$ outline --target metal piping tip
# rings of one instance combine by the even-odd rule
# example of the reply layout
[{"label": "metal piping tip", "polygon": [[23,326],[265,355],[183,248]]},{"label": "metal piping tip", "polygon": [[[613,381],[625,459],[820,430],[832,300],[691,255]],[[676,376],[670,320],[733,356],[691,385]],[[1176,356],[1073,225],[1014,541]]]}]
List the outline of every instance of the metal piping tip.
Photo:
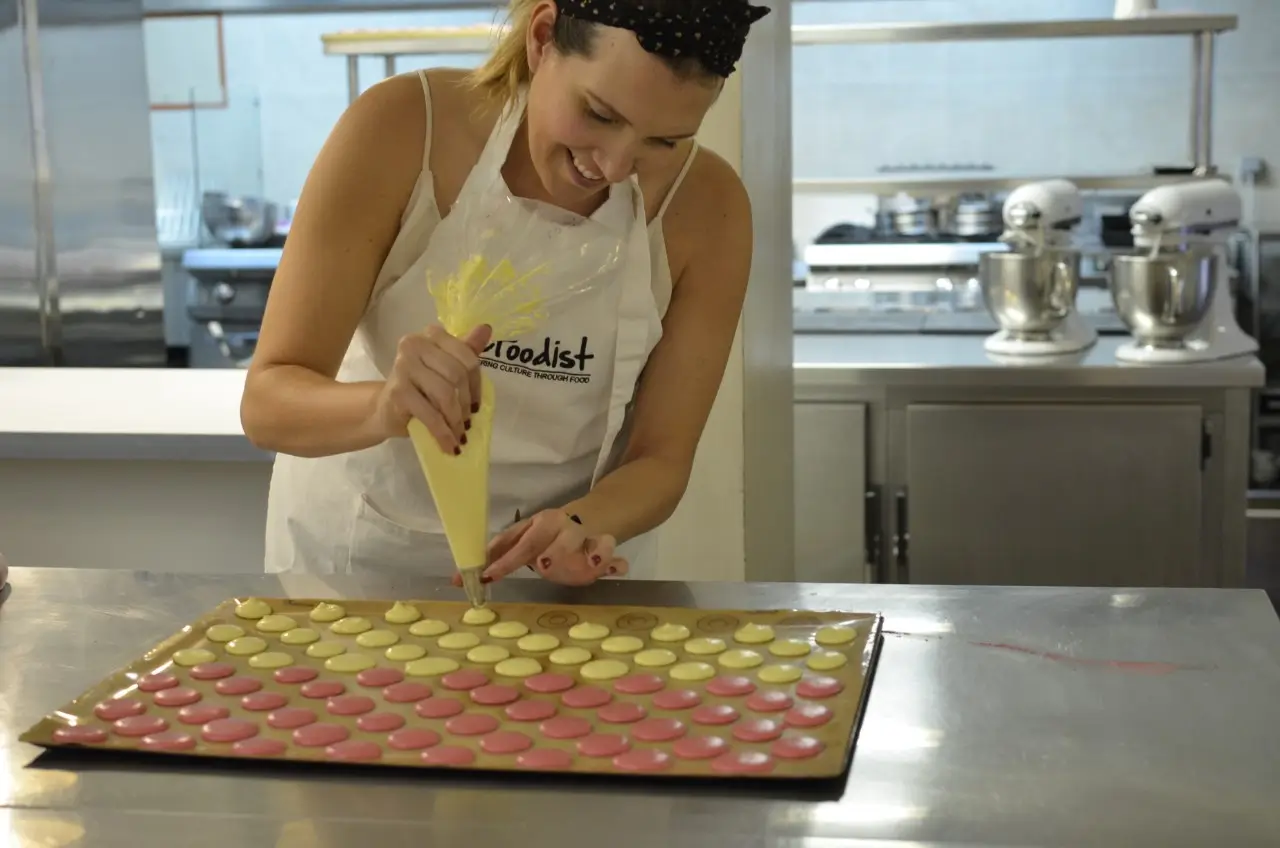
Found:
[{"label": "metal piping tip", "polygon": [[487,584],[482,582],[482,568],[468,568],[459,570],[463,587],[468,599],[473,607],[483,607],[487,605],[488,599]]}]

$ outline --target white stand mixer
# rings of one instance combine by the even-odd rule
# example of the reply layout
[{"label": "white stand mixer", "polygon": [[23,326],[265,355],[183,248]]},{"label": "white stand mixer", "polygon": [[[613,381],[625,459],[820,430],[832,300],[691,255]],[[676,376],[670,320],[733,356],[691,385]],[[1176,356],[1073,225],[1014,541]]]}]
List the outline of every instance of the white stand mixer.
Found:
[{"label": "white stand mixer", "polygon": [[1129,211],[1137,256],[1115,256],[1112,268],[1112,295],[1121,316],[1135,337],[1116,351],[1117,360],[1136,363],[1171,364],[1225,359],[1257,352],[1258,343],[1242,331],[1235,317],[1228,276],[1227,242],[1240,223],[1243,205],[1237,192],[1225,181],[1214,177],[1159,187],[1145,194]]},{"label": "white stand mixer", "polygon": [[[1079,274],[1079,254],[1071,249],[1072,229],[1082,218],[1083,203],[1079,189],[1068,180],[1054,179],[1020,186],[1009,195],[1003,206],[1002,214],[1005,230],[1000,239],[1010,246],[1010,253],[985,255],[981,270],[984,293],[989,309],[1003,328],[984,340],[984,350],[1001,357],[1052,357],[1087,350],[1097,341],[1097,332],[1081,320],[1074,306]],[[1052,265],[1051,280],[1020,281],[1016,295],[1005,291],[997,302],[999,290],[1008,286],[999,279],[1006,264],[1011,275],[1019,273],[1013,266],[1019,257],[1046,260]],[[1051,326],[1032,326],[1026,320],[1029,310],[1042,311],[1047,307],[1061,317],[1042,322]],[[1041,303],[1032,303],[1032,292],[1044,296]]]}]

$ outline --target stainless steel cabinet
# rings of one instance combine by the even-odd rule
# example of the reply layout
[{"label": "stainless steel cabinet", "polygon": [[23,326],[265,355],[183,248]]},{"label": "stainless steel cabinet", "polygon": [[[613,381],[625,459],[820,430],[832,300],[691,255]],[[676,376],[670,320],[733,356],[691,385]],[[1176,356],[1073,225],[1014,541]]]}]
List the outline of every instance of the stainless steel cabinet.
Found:
[{"label": "stainless steel cabinet", "polygon": [[[992,404],[912,404],[892,416],[899,421],[888,432],[892,486],[888,519],[893,528],[892,580],[921,584],[1149,586],[1214,585],[1215,576],[1205,572],[1204,477],[1208,445],[1203,408],[1190,404]],[[836,476],[834,458],[827,476]]]},{"label": "stainless steel cabinet", "polygon": [[[868,580],[867,527],[866,514],[869,507],[874,511],[874,500],[868,500],[866,407],[862,404],[797,402],[795,406],[794,434],[795,446],[794,486],[795,504],[796,580],[807,582],[864,582]],[[880,522],[874,519],[872,531],[878,535]]]}]

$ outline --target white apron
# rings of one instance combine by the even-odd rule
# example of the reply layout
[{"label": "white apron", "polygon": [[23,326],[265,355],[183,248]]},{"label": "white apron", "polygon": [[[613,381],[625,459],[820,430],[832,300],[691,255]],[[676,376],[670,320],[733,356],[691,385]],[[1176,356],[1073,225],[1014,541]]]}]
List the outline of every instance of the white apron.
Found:
[{"label": "white apron", "polygon": [[[581,497],[614,465],[625,444],[628,413],[640,372],[663,330],[651,285],[651,265],[643,201],[637,180],[611,186],[607,200],[591,218],[617,232],[623,240],[621,261],[595,288],[559,305],[544,325],[524,338],[492,344],[481,357],[495,388],[496,402],[490,476],[490,533],[509,525],[518,511],[524,517]],[[430,492],[408,438],[398,438],[362,451],[317,459],[277,455],[267,504],[266,571],[448,576],[455,567]],[[398,340],[437,321],[435,305],[426,285],[426,270],[457,268],[459,210],[500,200],[508,194],[501,170],[524,113],[523,94],[498,121],[452,208],[431,234],[425,249],[406,273],[373,296],[337,376],[340,381],[383,380],[393,365]],[[644,535],[620,547],[635,577],[653,577],[652,540]]]}]

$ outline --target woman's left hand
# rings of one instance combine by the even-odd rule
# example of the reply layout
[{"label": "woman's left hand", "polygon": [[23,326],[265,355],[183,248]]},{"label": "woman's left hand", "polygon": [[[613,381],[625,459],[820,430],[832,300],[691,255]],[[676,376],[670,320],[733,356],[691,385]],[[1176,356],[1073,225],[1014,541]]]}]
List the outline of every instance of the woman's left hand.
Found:
[{"label": "woman's left hand", "polygon": [[490,564],[484,572],[485,579],[491,581],[501,579],[527,565],[540,576],[553,582],[573,586],[588,585],[603,577],[625,575],[629,567],[625,559],[615,556],[615,539],[610,535],[591,536],[563,510],[549,509],[516,523],[493,539],[489,547]]}]

